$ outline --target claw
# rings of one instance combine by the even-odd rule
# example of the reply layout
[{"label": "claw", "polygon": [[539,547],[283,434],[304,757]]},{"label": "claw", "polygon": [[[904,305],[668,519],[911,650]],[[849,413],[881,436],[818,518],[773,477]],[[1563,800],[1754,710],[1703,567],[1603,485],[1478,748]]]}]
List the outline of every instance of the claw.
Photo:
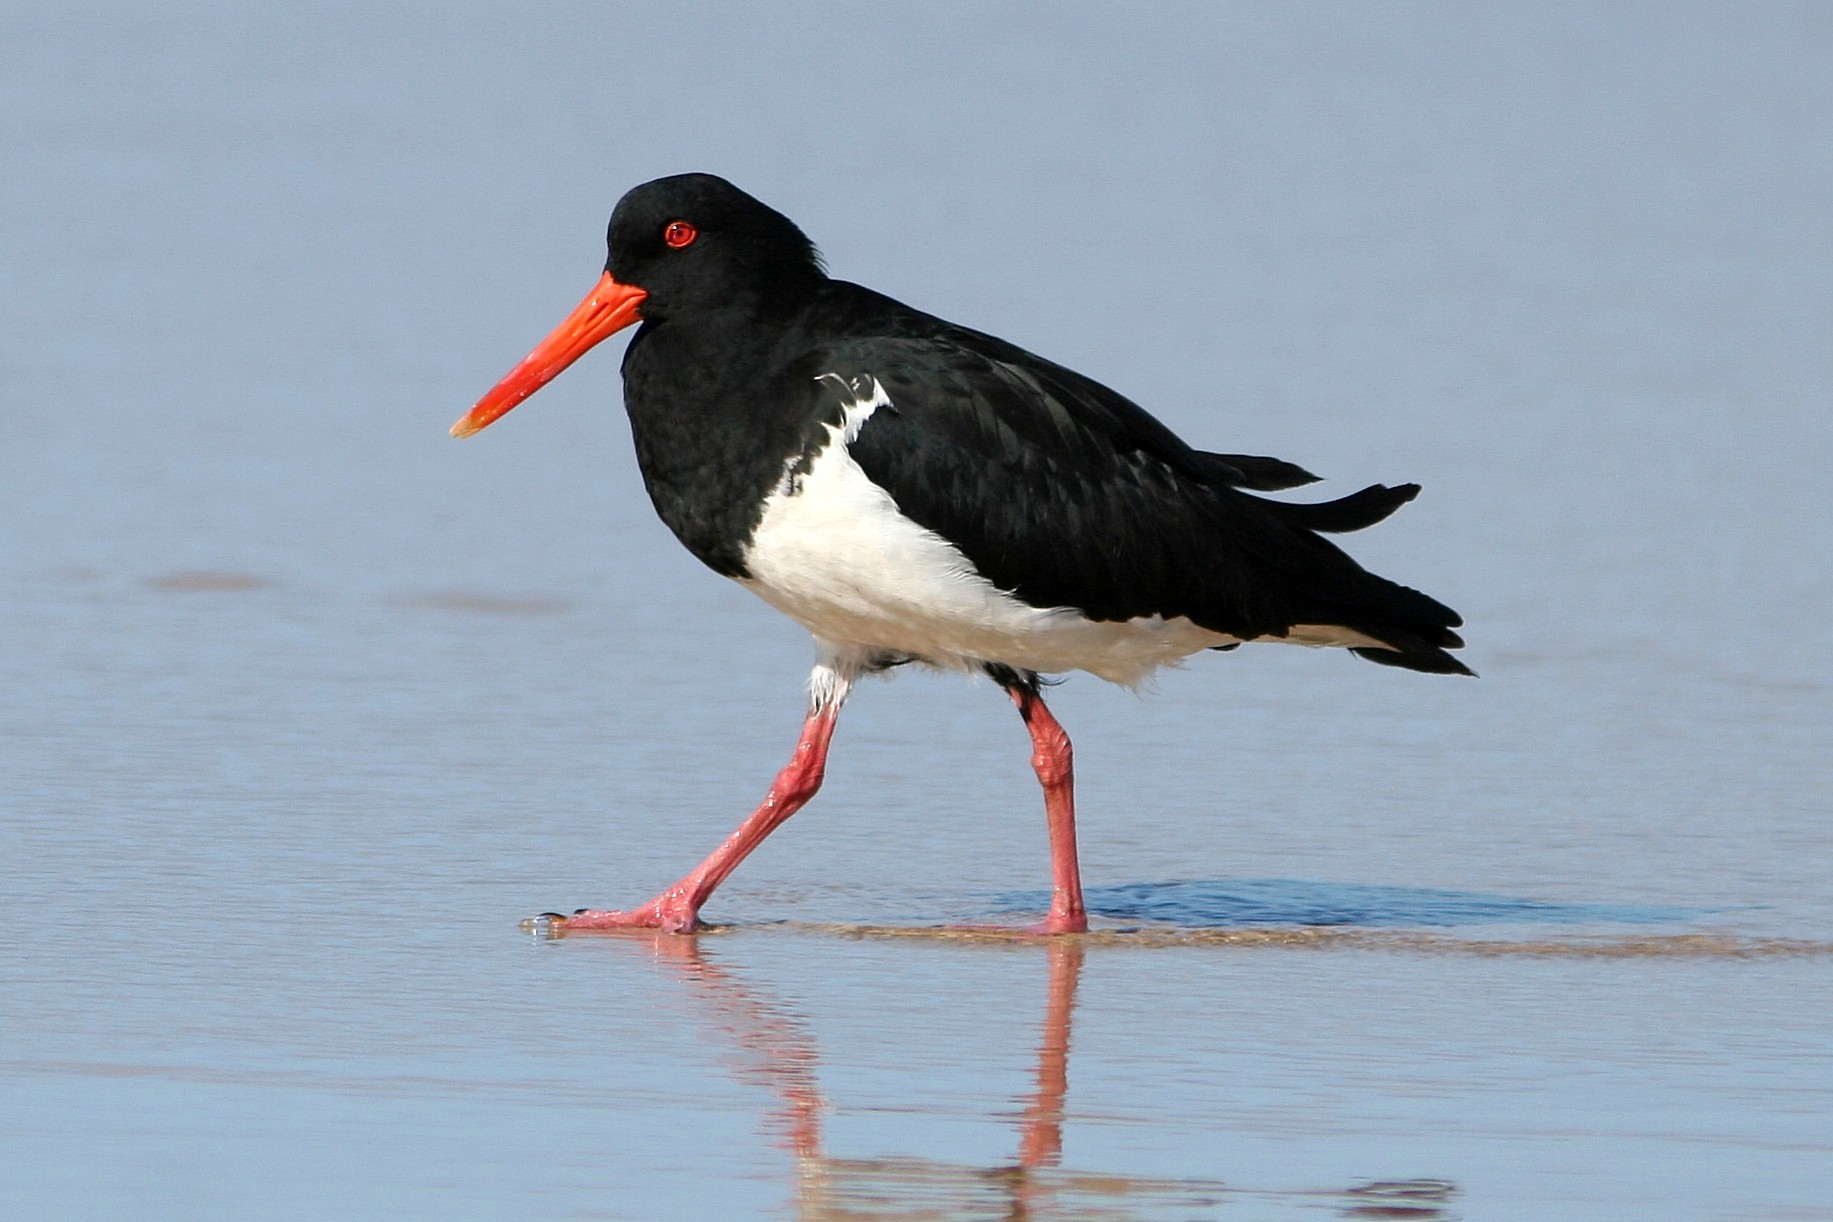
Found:
[{"label": "claw", "polygon": [[564,930],[567,918],[562,914],[551,912],[545,912],[519,922],[519,926],[522,932],[544,939],[550,939],[559,936]]}]

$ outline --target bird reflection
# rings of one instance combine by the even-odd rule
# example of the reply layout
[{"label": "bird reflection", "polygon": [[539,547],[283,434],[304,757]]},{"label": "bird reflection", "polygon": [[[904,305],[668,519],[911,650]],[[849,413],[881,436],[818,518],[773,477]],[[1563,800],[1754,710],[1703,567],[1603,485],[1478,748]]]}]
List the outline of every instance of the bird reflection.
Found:
[{"label": "bird reflection", "polygon": [[718,963],[701,935],[676,935],[639,931],[615,939],[640,946],[694,995],[693,1012],[717,1029],[736,1079],[765,1090],[773,1100],[764,1121],[767,1132],[794,1156],[794,1216],[812,1222],[869,1217],[877,1219],[981,1218],[1006,1220],[1206,1214],[1228,1201],[1285,1197],[1335,1207],[1340,1217],[1446,1219],[1455,1186],[1440,1180],[1387,1181],[1322,1192],[1263,1192],[1201,1179],[1162,1179],[1075,1171],[1061,1167],[1072,1022],[1087,947],[1075,939],[1053,939],[1038,948],[1047,959],[1048,973],[1031,1093],[1023,1100],[1012,1161],[976,1166],[911,1157],[841,1158],[825,1153],[822,1129],[828,1106],[819,1088],[819,1048],[808,1023],[792,1009]]}]

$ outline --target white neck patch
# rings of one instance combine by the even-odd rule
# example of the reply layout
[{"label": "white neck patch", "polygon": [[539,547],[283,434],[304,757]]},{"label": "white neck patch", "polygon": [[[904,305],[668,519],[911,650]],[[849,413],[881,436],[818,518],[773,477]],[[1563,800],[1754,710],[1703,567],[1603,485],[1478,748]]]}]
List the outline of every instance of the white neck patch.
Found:
[{"label": "white neck patch", "polygon": [[856,439],[862,426],[879,407],[891,406],[891,400],[876,377],[866,373],[848,379],[830,371],[814,378],[845,405],[843,423],[837,438],[844,446]]}]

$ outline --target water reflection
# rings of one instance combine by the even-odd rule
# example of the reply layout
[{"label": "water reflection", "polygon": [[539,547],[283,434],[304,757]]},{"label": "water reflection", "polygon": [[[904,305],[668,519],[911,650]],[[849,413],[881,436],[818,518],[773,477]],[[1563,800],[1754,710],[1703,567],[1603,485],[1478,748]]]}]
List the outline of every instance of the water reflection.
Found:
[{"label": "water reflection", "polygon": [[[1391,1180],[1309,1191],[1263,1190],[1203,1178],[1169,1179],[1103,1173],[1062,1167],[1074,1009],[1088,949],[1081,940],[1057,939],[1037,947],[1049,964],[1031,1091],[1022,1098],[1009,1159],[978,1166],[907,1156],[844,1158],[827,1154],[823,1130],[831,1109],[819,1086],[820,1050],[808,1022],[790,1007],[721,964],[711,946],[719,935],[672,935],[632,930],[607,939],[645,952],[691,993],[691,1008],[731,1052],[734,1077],[767,1091],[772,1099],[762,1123],[793,1158],[793,1212],[799,1219],[1027,1219],[1156,1216],[1206,1216],[1225,1205],[1255,1200],[1333,1209],[1340,1217],[1445,1219],[1458,1189],[1446,1180]],[[1006,1099],[987,1100],[986,1115],[1010,1115]]]}]

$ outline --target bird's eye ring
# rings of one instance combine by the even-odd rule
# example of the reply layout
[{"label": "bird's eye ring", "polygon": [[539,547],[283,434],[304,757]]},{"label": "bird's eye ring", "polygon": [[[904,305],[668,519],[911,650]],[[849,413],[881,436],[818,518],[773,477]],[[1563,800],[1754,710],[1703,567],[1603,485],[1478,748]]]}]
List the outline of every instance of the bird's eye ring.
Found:
[{"label": "bird's eye ring", "polygon": [[668,247],[679,249],[687,246],[695,241],[698,235],[697,230],[692,224],[682,220],[668,222],[663,231],[663,240]]}]

